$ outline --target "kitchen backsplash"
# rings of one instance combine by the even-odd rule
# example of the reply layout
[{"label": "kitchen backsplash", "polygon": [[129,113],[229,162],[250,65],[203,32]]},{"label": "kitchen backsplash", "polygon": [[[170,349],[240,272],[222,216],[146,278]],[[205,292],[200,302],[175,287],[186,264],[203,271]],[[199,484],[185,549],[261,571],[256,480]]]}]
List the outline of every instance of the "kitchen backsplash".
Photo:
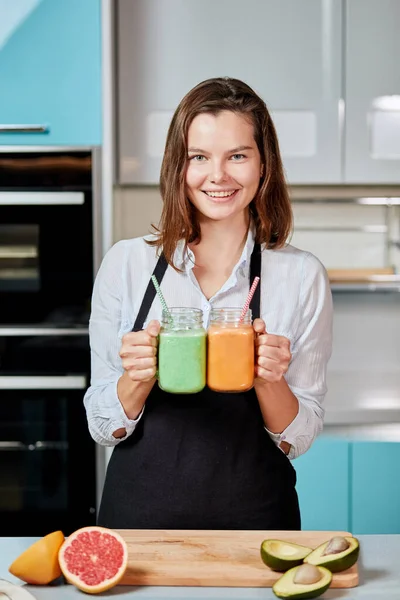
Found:
[{"label": "kitchen backsplash", "polygon": [[114,241],[146,235],[151,231],[151,223],[157,224],[160,217],[162,206],[162,202],[158,188],[154,187],[119,187],[114,189],[114,196],[113,235]]},{"label": "kitchen backsplash", "polygon": [[[400,267],[400,257],[399,250],[395,243],[399,241],[399,230],[400,206],[389,204],[399,200],[393,200],[367,198],[350,200],[347,204],[339,200],[320,203],[301,203],[295,202],[293,206],[295,227],[291,242],[297,247],[311,251],[323,262],[327,269],[380,269],[393,266],[396,272]],[[373,201],[381,204],[373,205]],[[355,203],[359,201],[368,203]]]}]

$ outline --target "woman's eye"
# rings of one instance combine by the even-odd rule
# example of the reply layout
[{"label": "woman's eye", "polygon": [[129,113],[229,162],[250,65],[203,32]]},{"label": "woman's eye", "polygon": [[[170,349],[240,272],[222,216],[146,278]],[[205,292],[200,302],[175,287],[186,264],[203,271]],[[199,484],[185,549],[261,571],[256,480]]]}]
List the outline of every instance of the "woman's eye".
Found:
[{"label": "woman's eye", "polygon": [[189,160],[192,160],[200,162],[204,160],[203,159],[205,160],[205,157],[202,155],[194,155],[189,157]]},{"label": "woman's eye", "polygon": [[246,157],[245,156],[244,154],[236,154],[232,155],[232,157],[234,160],[241,160]]}]

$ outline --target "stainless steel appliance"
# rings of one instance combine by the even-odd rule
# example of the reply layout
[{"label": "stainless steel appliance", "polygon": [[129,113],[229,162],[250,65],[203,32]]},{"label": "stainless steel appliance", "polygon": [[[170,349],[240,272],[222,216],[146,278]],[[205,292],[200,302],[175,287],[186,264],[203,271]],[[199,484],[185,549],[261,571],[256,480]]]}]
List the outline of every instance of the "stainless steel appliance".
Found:
[{"label": "stainless steel appliance", "polygon": [[83,403],[84,392],[89,383],[90,365],[88,322],[94,273],[98,262],[100,221],[96,192],[96,166],[98,158],[93,150],[36,150],[28,152],[0,152],[0,536],[43,535],[59,528],[67,535],[79,527],[95,523],[96,514],[96,448],[88,432]]}]

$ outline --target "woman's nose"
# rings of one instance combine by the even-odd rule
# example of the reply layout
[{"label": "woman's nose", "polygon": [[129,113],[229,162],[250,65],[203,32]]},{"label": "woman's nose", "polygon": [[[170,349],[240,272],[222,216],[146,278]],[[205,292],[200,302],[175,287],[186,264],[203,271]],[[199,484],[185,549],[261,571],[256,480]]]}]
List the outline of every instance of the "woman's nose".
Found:
[{"label": "woman's nose", "polygon": [[227,180],[227,175],[226,171],[221,164],[213,168],[210,173],[209,178],[210,182],[216,184],[220,184]]}]

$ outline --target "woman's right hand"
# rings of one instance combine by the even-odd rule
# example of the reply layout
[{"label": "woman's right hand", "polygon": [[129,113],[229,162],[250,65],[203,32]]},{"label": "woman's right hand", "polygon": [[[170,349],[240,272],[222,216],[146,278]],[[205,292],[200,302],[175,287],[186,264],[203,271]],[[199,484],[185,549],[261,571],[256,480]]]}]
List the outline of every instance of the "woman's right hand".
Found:
[{"label": "woman's right hand", "polygon": [[155,377],[157,368],[157,357],[158,337],[160,329],[160,323],[155,320],[151,320],[146,329],[138,332],[131,332],[124,335],[122,339],[122,344],[119,354],[122,360],[122,366],[132,381],[141,382],[146,382],[150,381]]}]

